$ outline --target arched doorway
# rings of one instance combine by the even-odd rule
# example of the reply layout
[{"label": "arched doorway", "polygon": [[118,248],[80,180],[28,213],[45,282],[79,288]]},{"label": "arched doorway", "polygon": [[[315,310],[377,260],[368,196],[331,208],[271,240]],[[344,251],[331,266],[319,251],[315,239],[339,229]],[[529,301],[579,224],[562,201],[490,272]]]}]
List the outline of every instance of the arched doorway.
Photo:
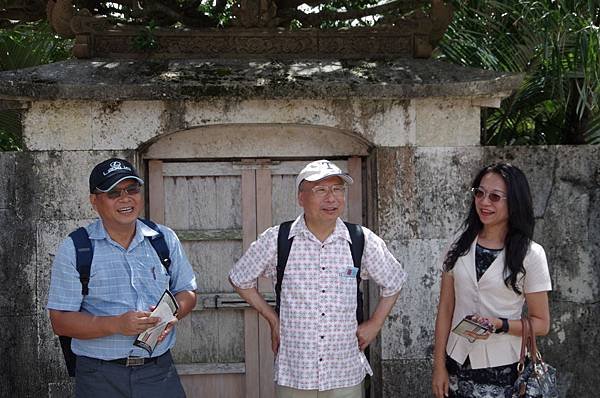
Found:
[{"label": "arched doorway", "polygon": [[[358,136],[338,130],[316,126],[263,124],[237,124],[194,128],[161,137],[140,150],[146,169],[149,216],[155,221],[166,224],[177,232],[198,277],[199,297],[196,309],[178,325],[176,345],[173,354],[188,396],[274,398],[272,375],[273,355],[271,351],[269,326],[234,293],[227,280],[228,273],[234,263],[261,232],[271,226],[296,217],[300,211],[296,201],[295,176],[307,161],[322,158],[333,159],[353,176],[356,182],[349,190],[345,218],[352,222],[363,222],[362,202],[363,160],[368,154],[370,144]],[[274,302],[271,283],[267,280],[259,280],[259,289],[270,302]]]}]

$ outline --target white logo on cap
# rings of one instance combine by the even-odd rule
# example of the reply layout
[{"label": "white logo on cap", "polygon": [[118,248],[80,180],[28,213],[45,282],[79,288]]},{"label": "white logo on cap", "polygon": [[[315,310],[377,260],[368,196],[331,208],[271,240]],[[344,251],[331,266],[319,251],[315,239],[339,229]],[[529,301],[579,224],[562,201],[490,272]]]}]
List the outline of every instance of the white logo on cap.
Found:
[{"label": "white logo on cap", "polygon": [[333,170],[333,168],[330,162],[326,160],[324,161],[323,161],[320,163],[328,168],[326,169]]},{"label": "white logo on cap", "polygon": [[115,161],[110,164],[110,168],[107,171],[103,172],[104,177],[112,172],[119,170],[126,170],[131,171],[131,168],[123,165],[120,161]]}]

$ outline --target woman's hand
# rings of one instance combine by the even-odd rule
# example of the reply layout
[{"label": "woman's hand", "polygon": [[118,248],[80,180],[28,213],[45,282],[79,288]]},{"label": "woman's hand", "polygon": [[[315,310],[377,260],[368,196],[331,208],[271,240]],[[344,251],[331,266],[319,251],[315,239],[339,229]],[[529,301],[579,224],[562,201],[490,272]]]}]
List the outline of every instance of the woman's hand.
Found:
[{"label": "woman's hand", "polygon": [[448,373],[444,363],[440,365],[434,367],[432,378],[432,388],[433,394],[435,398],[441,398],[448,397],[449,391],[449,384]]},{"label": "woman's hand", "polygon": [[485,332],[480,334],[469,331],[464,332],[471,338],[477,340],[487,340],[490,336],[496,329],[496,323],[499,321],[501,324],[501,320],[493,318],[484,317],[478,314],[470,315],[470,319],[478,324],[486,326],[489,329]]}]

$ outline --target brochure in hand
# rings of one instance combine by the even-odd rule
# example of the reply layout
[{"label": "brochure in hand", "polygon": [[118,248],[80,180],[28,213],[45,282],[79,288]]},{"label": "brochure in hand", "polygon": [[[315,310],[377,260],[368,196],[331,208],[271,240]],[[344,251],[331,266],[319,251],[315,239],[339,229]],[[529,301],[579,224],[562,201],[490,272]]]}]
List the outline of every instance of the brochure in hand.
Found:
[{"label": "brochure in hand", "polygon": [[133,344],[146,350],[151,354],[158,343],[158,338],[170,322],[177,319],[175,316],[179,307],[175,298],[171,292],[166,289],[155,308],[151,313],[151,317],[156,317],[160,318],[160,322],[154,326],[139,334]]},{"label": "brochure in hand", "polygon": [[475,339],[465,334],[466,331],[470,331],[480,335],[486,334],[489,330],[489,327],[486,325],[478,323],[471,319],[466,316],[456,327],[452,329],[452,333],[453,332],[463,337],[467,338],[469,342],[474,343]]}]

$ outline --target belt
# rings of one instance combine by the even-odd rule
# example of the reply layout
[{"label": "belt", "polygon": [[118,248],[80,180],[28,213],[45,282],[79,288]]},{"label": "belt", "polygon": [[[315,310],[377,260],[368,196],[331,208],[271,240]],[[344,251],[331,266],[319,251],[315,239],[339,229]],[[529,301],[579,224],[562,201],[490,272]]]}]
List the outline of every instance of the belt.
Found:
[{"label": "belt", "polygon": [[144,357],[137,357],[131,356],[124,358],[115,359],[106,361],[106,362],[118,364],[128,367],[141,366],[150,363],[156,362],[162,355],[161,356],[148,358]]}]

